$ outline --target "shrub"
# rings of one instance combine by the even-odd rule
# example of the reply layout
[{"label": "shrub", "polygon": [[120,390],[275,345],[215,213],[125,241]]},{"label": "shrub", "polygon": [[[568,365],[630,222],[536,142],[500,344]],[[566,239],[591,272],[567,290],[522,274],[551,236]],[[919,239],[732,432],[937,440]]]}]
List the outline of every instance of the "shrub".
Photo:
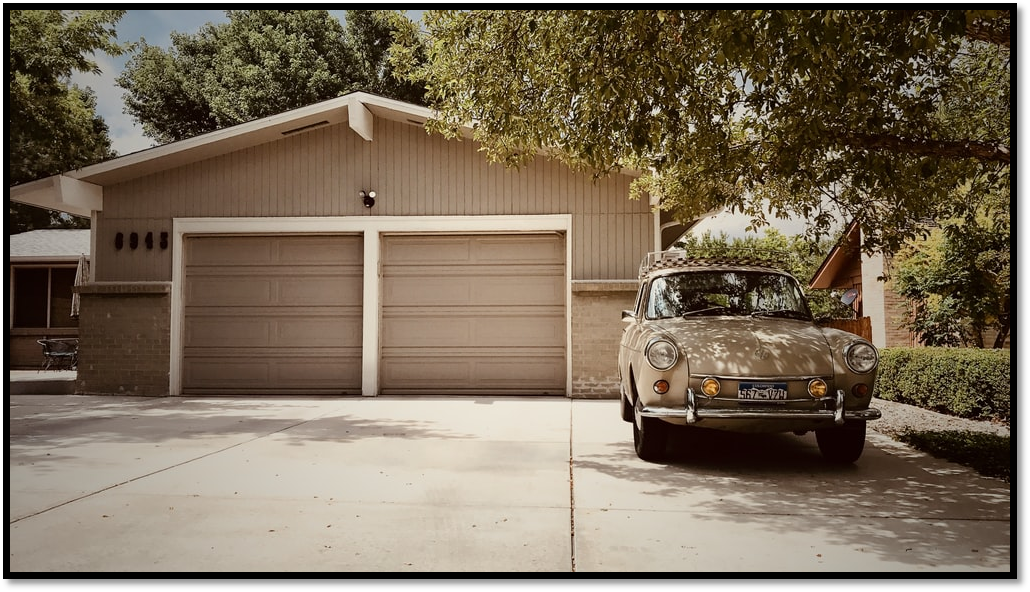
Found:
[{"label": "shrub", "polygon": [[928,347],[924,348],[887,348],[880,351],[881,359],[876,387],[877,396],[883,399],[917,406],[937,412],[970,419],[986,420],[995,419],[1008,422],[1010,418],[1010,390],[1011,378],[1010,351],[997,349],[949,348]]}]

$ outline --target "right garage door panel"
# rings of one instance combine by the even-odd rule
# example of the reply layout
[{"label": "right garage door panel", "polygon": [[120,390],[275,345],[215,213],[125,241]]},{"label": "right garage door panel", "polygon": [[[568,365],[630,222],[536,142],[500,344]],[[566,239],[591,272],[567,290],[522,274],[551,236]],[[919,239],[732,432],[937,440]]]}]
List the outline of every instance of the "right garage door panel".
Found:
[{"label": "right garage door panel", "polygon": [[385,394],[563,394],[565,389],[565,261],[563,236],[556,235],[384,236],[382,266],[383,280],[381,392]]}]

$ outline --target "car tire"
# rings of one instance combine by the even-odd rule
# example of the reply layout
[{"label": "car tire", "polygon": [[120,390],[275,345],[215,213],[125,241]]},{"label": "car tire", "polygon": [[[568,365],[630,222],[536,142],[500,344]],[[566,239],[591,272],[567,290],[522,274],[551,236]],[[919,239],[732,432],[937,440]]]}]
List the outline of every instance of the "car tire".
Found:
[{"label": "car tire", "polygon": [[640,428],[637,421],[633,421],[633,434],[635,451],[640,459],[650,462],[660,461],[664,458],[668,439],[668,424],[658,418],[641,417],[639,420]]},{"label": "car tire", "polygon": [[842,464],[849,464],[854,462],[861,456],[864,447],[866,432],[866,421],[856,421],[854,422],[846,422],[843,426],[832,428],[820,429],[815,431],[817,443],[824,458],[832,462]]}]

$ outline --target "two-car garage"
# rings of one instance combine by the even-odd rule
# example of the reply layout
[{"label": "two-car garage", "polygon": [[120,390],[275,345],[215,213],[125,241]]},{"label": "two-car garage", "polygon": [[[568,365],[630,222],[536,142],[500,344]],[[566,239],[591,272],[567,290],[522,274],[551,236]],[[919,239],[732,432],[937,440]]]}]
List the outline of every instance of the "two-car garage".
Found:
[{"label": "two-car garage", "polygon": [[[377,253],[368,253],[364,233],[274,234],[186,234],[182,240],[182,394],[565,394],[567,381],[567,284],[565,234],[560,232],[492,233],[376,234]],[[363,372],[375,372],[375,393],[363,392]],[[367,295],[374,294],[373,311],[365,311]],[[362,350],[371,343],[377,350],[372,356]],[[365,331],[376,331],[371,341]]]}]

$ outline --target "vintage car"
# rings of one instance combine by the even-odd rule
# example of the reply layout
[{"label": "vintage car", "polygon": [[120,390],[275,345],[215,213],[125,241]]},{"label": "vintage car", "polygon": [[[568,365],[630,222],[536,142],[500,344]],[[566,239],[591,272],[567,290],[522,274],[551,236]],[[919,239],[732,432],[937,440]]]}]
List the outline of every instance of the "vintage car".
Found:
[{"label": "vintage car", "polygon": [[622,419],[633,424],[634,447],[640,459],[657,461],[665,456],[670,431],[677,425],[743,432],[793,432],[800,435],[813,430],[822,455],[831,462],[852,463],[860,457],[865,443],[866,421],[880,418],[880,411],[870,407],[879,358],[876,348],[858,335],[816,325],[798,281],[773,261],[752,257],[693,258],[683,251],[650,252],[642,264],[635,309],[622,312],[626,325],[619,349]]}]

